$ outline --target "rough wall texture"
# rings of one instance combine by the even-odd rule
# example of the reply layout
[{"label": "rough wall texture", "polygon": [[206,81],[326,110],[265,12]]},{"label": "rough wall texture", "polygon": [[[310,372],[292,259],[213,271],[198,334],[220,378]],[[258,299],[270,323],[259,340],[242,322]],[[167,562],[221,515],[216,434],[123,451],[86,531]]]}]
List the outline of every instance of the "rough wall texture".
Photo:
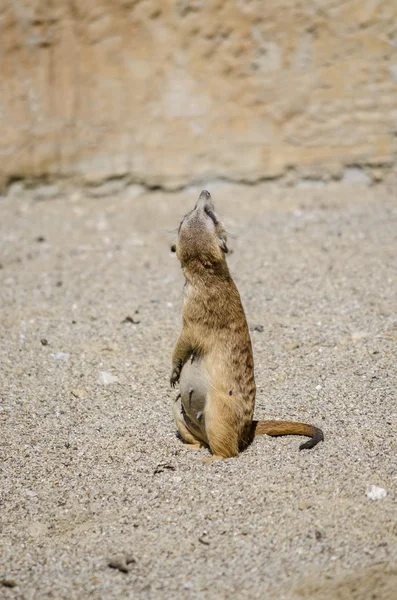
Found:
[{"label": "rough wall texture", "polygon": [[397,0],[2,0],[0,8],[0,178],[3,185],[18,178],[72,177],[93,183],[115,176],[171,188],[210,177],[252,181],[280,176],[292,168],[306,176],[337,176],[345,165],[388,165],[395,169],[397,141]]}]

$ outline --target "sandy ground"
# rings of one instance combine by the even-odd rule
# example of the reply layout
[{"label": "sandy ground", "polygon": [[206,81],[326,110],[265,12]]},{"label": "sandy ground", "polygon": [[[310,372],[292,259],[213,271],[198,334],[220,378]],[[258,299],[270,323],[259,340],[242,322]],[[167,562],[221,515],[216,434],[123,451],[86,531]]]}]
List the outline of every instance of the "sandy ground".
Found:
[{"label": "sandy ground", "polygon": [[[288,599],[395,599],[397,586],[397,297],[397,190],[380,186],[365,189],[344,186],[285,188],[268,185],[247,187],[218,184],[208,185],[229,231],[233,234],[229,264],[240,291],[252,331],[258,387],[256,417],[311,421],[323,428],[327,440],[311,451],[298,452],[299,438],[260,438],[238,458],[205,466],[202,461],[208,451],[189,452],[177,438],[170,411],[175,393],[168,388],[171,352],[180,327],[182,279],[177,260],[168,250],[181,216],[194,205],[199,190],[193,188],[179,194],[147,193],[132,188],[117,197],[85,198],[77,191],[65,198],[38,201],[31,192],[21,192],[0,200],[0,345],[1,503],[0,597],[8,599],[263,598]],[[128,574],[108,566],[109,560],[122,552],[133,556]],[[369,484],[385,488],[387,497],[374,501],[366,496]]]}]

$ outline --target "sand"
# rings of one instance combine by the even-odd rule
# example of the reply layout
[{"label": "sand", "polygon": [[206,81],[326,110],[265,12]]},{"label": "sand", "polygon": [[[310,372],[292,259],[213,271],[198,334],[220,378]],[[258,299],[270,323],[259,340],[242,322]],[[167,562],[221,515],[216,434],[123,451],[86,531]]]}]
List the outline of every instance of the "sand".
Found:
[{"label": "sand", "polygon": [[[259,438],[238,458],[207,465],[202,463],[209,451],[188,451],[176,436],[170,410],[176,393],[169,386],[171,352],[181,325],[182,277],[177,259],[169,249],[181,216],[192,207],[200,190],[193,187],[176,194],[128,188],[116,197],[88,197],[85,191],[72,191],[53,199],[19,187],[0,201],[0,423],[1,429],[0,532],[0,597],[8,599],[237,599],[241,598],[390,600],[397,597],[397,190],[389,186],[300,185],[297,189],[268,184],[249,187],[214,183],[207,186],[231,235],[229,265],[242,297],[253,339],[257,388],[256,418],[282,418],[311,422],[323,428],[326,440],[311,451],[298,452],[300,438]],[[374,501],[366,495],[371,484],[385,489],[387,496]],[[131,559],[125,572],[107,565],[118,556]]]}]

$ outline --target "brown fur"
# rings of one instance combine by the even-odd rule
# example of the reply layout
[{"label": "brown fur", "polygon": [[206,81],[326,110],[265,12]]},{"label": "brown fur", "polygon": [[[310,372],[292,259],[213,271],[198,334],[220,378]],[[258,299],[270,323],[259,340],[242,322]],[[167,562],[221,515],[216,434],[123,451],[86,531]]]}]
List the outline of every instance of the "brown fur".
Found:
[{"label": "brown fur", "polygon": [[247,322],[239,293],[231,276],[226,262],[227,238],[224,228],[217,216],[209,193],[203,190],[194,209],[185,216],[179,228],[177,242],[171,249],[177,253],[186,280],[184,294],[183,328],[173,352],[171,385],[175,385],[183,373],[185,380],[181,402],[174,411],[178,430],[183,439],[194,447],[209,446],[213,455],[211,460],[235,456],[250,444],[254,437],[264,434],[272,436],[293,434],[309,436],[311,440],[301,445],[300,449],[311,448],[324,439],[322,431],[311,425],[278,421],[253,421],[256,389],[252,348]]}]

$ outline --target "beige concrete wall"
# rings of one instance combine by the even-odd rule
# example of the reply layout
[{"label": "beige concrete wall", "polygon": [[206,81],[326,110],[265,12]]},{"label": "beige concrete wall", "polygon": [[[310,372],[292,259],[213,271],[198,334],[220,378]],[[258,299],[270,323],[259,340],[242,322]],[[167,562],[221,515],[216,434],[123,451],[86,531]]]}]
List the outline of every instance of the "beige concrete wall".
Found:
[{"label": "beige concrete wall", "polygon": [[0,14],[0,179],[3,185],[15,178],[69,177],[94,183],[114,176],[170,188],[213,177],[250,181],[281,176],[292,169],[304,176],[339,176],[345,165],[396,166],[397,132],[397,0],[113,0],[2,0]]}]

